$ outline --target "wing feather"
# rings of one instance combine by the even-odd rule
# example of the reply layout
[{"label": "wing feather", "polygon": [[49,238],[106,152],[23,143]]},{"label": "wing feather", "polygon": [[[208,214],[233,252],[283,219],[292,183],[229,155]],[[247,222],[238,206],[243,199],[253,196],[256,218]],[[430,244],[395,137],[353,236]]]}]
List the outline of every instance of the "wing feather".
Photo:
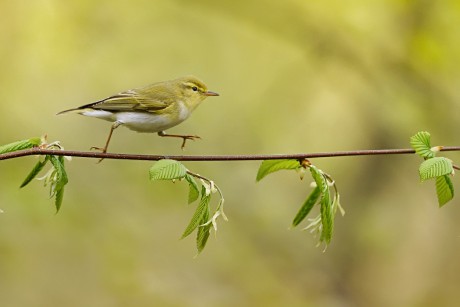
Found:
[{"label": "wing feather", "polygon": [[123,92],[93,103],[82,106],[79,109],[91,108],[97,110],[102,110],[118,112],[123,111],[135,111],[135,110],[155,113],[157,111],[165,109],[174,102],[173,95],[168,87],[160,84],[154,84],[141,89],[134,89]]}]

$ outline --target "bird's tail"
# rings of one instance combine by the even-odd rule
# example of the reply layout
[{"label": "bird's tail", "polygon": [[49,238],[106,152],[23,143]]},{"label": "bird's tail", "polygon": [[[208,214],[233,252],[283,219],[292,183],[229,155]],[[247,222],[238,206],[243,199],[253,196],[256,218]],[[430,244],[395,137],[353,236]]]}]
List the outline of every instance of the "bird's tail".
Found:
[{"label": "bird's tail", "polygon": [[66,110],[56,113],[56,115],[60,115],[65,113],[74,112],[80,112],[82,111],[81,108],[74,108]]}]

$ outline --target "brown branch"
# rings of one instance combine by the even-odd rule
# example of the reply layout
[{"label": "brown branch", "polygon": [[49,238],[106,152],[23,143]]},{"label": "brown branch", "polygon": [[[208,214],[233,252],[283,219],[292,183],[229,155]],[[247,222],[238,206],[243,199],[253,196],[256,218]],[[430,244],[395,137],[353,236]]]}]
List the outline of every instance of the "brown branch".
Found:
[{"label": "brown branch", "polygon": [[[256,155],[146,155],[134,154],[112,153],[90,152],[63,150],[55,150],[43,149],[36,147],[36,148],[0,154],[0,160],[4,160],[33,155],[47,155],[66,156],[101,159],[116,159],[131,160],[154,161],[165,159],[171,159],[179,161],[239,161],[293,159],[304,159],[317,158],[336,157],[353,156],[376,155],[388,155],[411,154],[416,152],[412,149],[392,149],[370,150],[343,151],[331,152],[306,153],[292,154],[278,154]],[[460,151],[460,146],[453,146],[451,147],[444,147],[439,151]]]}]

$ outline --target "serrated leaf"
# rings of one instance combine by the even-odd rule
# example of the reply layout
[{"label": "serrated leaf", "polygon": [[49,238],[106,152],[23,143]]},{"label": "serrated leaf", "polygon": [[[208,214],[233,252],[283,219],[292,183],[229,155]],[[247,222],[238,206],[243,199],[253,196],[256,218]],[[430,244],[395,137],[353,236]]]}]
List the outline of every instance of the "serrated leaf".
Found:
[{"label": "serrated leaf", "polygon": [[181,238],[184,238],[191,234],[196,228],[200,225],[203,218],[208,211],[209,209],[209,205],[211,197],[211,194],[207,195],[206,194],[204,190],[204,188],[202,188],[202,197],[191,220],[189,224],[185,230]]},{"label": "serrated leaf", "polygon": [[200,195],[199,189],[198,185],[192,175],[186,174],[185,178],[189,184],[188,203],[188,204],[192,203],[197,200]]},{"label": "serrated leaf", "polygon": [[20,188],[22,188],[26,186],[28,184],[37,176],[47,163],[48,162],[48,158],[45,158],[44,161],[38,161],[34,167],[31,171],[27,176],[23,182],[20,186]]},{"label": "serrated leaf", "polygon": [[40,138],[30,138],[32,139],[23,140],[7,144],[0,146],[0,154],[22,150],[27,149],[38,146],[40,144],[41,140]]},{"label": "serrated leaf", "polygon": [[212,228],[212,223],[209,223],[205,225],[202,224],[204,224],[208,221],[210,213],[209,212],[209,207],[207,207],[206,211],[202,218],[198,227],[196,241],[198,253],[200,253],[204,248],[205,247],[210,234],[211,226]]},{"label": "serrated leaf", "polygon": [[454,198],[454,188],[451,179],[448,175],[443,175],[445,176],[440,176],[436,178],[436,190],[439,206],[441,207]]},{"label": "serrated leaf", "polygon": [[332,238],[334,218],[333,213],[332,203],[330,195],[330,190],[327,179],[324,175],[323,172],[312,165],[310,168],[313,178],[321,191],[320,206],[320,211],[322,227],[320,238],[321,243],[324,241],[328,244]]},{"label": "serrated leaf", "polygon": [[309,213],[313,207],[317,202],[321,194],[321,189],[317,186],[316,186],[307,198],[302,206],[296,215],[292,223],[292,226],[296,226],[304,220],[304,219]]},{"label": "serrated leaf", "polygon": [[323,226],[320,239],[321,241],[325,241],[327,244],[331,242],[333,231],[334,223],[334,219],[332,207],[332,202],[330,196],[329,191],[320,199],[321,208],[320,210],[321,214],[322,226]]},{"label": "serrated leaf", "polygon": [[423,132],[419,132],[410,138],[410,142],[411,146],[416,152],[419,155],[424,158],[428,159],[432,158],[436,155],[435,154],[431,149],[430,138],[430,134],[425,131],[421,131]]},{"label": "serrated leaf", "polygon": [[65,170],[64,161],[63,157],[57,158],[56,156],[50,155],[48,156],[47,156],[52,164],[57,174],[57,178],[55,184],[55,191],[56,193],[65,186],[68,182],[68,178]]},{"label": "serrated leaf", "polygon": [[61,207],[63,199],[64,191],[64,187],[68,182],[68,178],[65,169],[64,160],[63,156],[56,157],[48,154],[47,159],[49,159],[53,166],[55,170],[56,174],[56,179],[53,183],[54,187],[52,190],[55,197],[55,201],[56,213],[58,213]]},{"label": "serrated leaf", "polygon": [[451,160],[444,157],[436,157],[429,159],[422,162],[419,168],[419,172],[421,181],[423,181],[440,176],[451,174],[453,171],[453,165]]},{"label": "serrated leaf", "polygon": [[284,160],[264,160],[261,164],[258,171],[256,179],[256,181],[259,181],[269,174],[280,170],[298,169],[301,166],[298,160],[286,159]]},{"label": "serrated leaf", "polygon": [[206,224],[208,225],[201,226],[199,227],[197,237],[197,247],[198,253],[202,253],[201,252],[205,247],[207,242],[210,235],[212,224]]},{"label": "serrated leaf", "polygon": [[33,137],[35,138],[31,138],[28,140],[31,146],[31,147],[35,147],[40,145],[42,141],[43,140],[39,137]]},{"label": "serrated leaf", "polygon": [[65,170],[65,157],[63,156],[58,156],[58,162],[59,160],[61,167],[62,165],[62,171],[65,182],[64,185],[68,183],[68,179],[67,174]]},{"label": "serrated leaf", "polygon": [[151,167],[149,172],[150,176],[150,180],[170,180],[184,178],[186,174],[187,170],[183,164],[177,161],[169,159],[164,159],[159,161],[158,161]]},{"label": "serrated leaf", "polygon": [[64,193],[64,187],[63,187],[56,191],[55,197],[55,201],[56,213],[58,213],[61,207],[63,199]]}]

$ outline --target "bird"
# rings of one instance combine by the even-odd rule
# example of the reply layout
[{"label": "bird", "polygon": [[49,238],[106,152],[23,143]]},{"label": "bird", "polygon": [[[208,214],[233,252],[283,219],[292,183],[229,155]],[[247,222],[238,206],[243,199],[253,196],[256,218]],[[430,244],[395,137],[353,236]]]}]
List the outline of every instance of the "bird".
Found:
[{"label": "bird", "polygon": [[66,113],[77,113],[85,116],[97,118],[112,122],[112,125],[107,140],[104,147],[90,147],[106,154],[114,130],[120,126],[124,126],[134,131],[152,133],[156,133],[161,137],[167,137],[182,138],[182,143],[181,148],[183,149],[187,140],[201,139],[196,135],[189,135],[167,134],[165,130],[174,127],[189,118],[192,113],[200,103],[208,97],[213,96],[219,96],[219,94],[208,90],[207,86],[199,79],[193,76],[187,76],[176,79],[154,83],[144,87],[127,90],[98,101],[62,111],[56,114],[58,115]]}]

